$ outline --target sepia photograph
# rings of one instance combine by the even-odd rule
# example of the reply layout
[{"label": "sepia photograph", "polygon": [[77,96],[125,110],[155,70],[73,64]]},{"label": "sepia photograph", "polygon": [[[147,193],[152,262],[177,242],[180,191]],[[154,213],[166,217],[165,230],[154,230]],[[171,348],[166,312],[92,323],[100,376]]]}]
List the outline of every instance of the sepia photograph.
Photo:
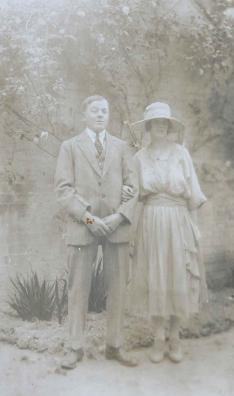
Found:
[{"label": "sepia photograph", "polygon": [[234,396],[234,53],[234,0],[0,0],[0,7],[0,252],[0,396],[203,396]]}]

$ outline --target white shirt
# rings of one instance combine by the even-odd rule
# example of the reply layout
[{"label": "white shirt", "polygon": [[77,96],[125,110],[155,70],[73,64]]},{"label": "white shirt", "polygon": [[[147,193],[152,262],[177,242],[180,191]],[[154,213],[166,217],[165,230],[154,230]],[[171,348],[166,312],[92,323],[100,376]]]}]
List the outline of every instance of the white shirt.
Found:
[{"label": "white shirt", "polygon": [[[104,149],[105,149],[106,131],[106,130],[101,131],[103,132],[99,132],[99,139]],[[95,144],[96,136],[96,132],[95,132],[92,130],[88,128],[86,128],[86,132],[94,144]]]}]

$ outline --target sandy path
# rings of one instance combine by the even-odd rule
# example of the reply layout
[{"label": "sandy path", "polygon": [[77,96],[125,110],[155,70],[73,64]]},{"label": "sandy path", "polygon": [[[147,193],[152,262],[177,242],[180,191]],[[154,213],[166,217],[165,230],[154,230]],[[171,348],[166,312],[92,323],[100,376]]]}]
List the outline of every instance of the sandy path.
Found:
[{"label": "sandy path", "polygon": [[228,332],[208,338],[183,341],[186,352],[185,359],[181,364],[176,365],[166,360],[158,365],[153,365],[146,358],[149,349],[142,350],[137,353],[142,362],[138,368],[127,368],[120,366],[117,362],[86,360],[79,365],[75,370],[62,374],[55,371],[60,359],[49,355],[20,350],[15,347],[0,343],[0,396],[7,396],[134,396],[146,396],[150,395],[165,396],[172,396],[176,395],[185,396],[234,396],[234,328]]}]

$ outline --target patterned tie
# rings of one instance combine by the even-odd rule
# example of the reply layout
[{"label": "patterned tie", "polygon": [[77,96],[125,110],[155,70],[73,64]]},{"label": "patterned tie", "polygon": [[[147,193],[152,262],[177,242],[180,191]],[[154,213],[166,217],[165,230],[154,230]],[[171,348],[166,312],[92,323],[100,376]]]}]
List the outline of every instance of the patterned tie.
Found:
[{"label": "patterned tie", "polygon": [[96,133],[95,145],[97,152],[97,158],[100,169],[103,170],[104,159],[103,152],[103,146],[99,138],[99,133]]}]

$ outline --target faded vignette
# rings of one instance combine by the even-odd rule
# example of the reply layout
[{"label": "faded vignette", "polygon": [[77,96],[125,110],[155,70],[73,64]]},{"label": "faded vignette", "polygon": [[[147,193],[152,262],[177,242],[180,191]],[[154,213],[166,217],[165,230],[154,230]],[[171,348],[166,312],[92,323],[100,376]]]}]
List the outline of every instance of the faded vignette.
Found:
[{"label": "faded vignette", "polygon": [[[234,216],[233,192],[234,188],[233,156],[234,146],[233,130],[234,82],[233,58],[234,50],[234,1],[211,0],[149,1],[135,0],[106,1],[38,0],[2,0],[0,6],[1,21],[0,32],[0,123],[1,141],[0,145],[1,215],[0,240],[0,392],[2,396],[57,395],[169,395],[231,395],[234,384],[232,372],[234,351]],[[107,129],[110,134],[126,142],[132,156],[150,142],[144,126],[132,127],[134,122],[142,119],[146,106],[156,101],[169,104],[175,117],[185,123],[185,136],[183,144],[190,152],[202,190],[208,199],[198,214],[202,254],[205,267],[209,299],[199,314],[186,323],[182,323],[180,334],[184,350],[184,360],[176,366],[167,358],[157,365],[150,363],[149,354],[153,347],[154,335],[152,325],[148,319],[135,316],[130,287],[134,265],[134,243],[131,243],[123,332],[125,350],[136,355],[139,361],[138,367],[127,368],[105,358],[106,330],[106,293],[103,269],[102,250],[100,246],[94,261],[85,336],[85,357],[71,372],[61,368],[61,362],[68,350],[68,282],[69,272],[66,236],[67,213],[56,202],[54,177],[59,150],[64,141],[81,134],[85,127],[81,105],[84,99],[96,93],[107,98],[110,106],[110,121]]]}]

